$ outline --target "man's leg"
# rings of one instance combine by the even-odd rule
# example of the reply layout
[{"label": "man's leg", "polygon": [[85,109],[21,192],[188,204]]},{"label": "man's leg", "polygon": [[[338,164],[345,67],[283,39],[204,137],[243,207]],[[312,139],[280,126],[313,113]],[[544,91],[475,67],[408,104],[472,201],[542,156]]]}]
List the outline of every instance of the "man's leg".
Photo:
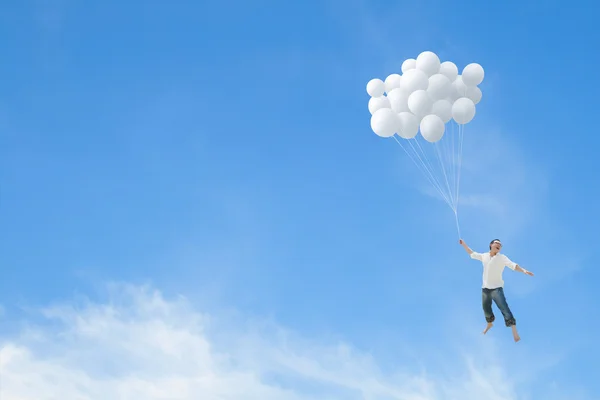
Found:
[{"label": "man's leg", "polygon": [[483,332],[485,335],[489,329],[493,326],[493,322],[495,319],[492,308],[492,296],[490,290],[482,287],[482,306],[484,313],[485,318],[487,322],[487,326]]},{"label": "man's leg", "polygon": [[508,305],[505,297],[504,292],[502,287],[494,289],[491,295],[494,301],[502,313],[505,321],[505,325],[512,328],[513,337],[515,342],[518,342],[520,339],[516,326],[516,321]]}]

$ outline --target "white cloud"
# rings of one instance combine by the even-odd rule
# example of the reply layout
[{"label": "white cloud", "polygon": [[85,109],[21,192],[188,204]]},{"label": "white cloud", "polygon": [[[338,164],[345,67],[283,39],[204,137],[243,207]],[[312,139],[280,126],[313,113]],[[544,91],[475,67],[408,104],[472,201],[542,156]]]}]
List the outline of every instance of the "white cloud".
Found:
[{"label": "white cloud", "polygon": [[[476,399],[513,400],[525,398],[517,394],[513,377],[519,370],[513,365],[504,370],[497,354],[488,354],[493,350],[472,349],[475,356],[464,354],[458,363],[454,360],[447,364],[449,370],[433,375],[418,371],[401,358],[397,362],[397,371],[389,371],[370,354],[360,351],[345,343],[322,344],[300,337],[270,322],[252,321],[230,323],[228,319],[220,319],[197,311],[183,298],[169,300],[153,289],[119,285],[113,286],[107,303],[64,304],[43,309],[41,313],[47,320],[43,325],[30,325],[19,336],[4,338],[0,352],[2,400],[99,399],[158,399],[205,400],[230,399],[259,400],[358,399],[396,399],[413,400]],[[476,340],[470,345],[477,347]]]},{"label": "white cloud", "polygon": [[[458,156],[458,140],[440,143],[437,147],[419,138],[421,148],[411,148],[404,144],[414,161],[398,146],[399,159],[404,166],[398,170],[402,180],[406,180],[408,170],[412,175],[416,184],[422,193],[438,199],[443,206],[438,209],[449,222],[453,218],[452,211],[444,202],[440,193],[414,163],[422,165],[421,161],[415,158],[417,151],[445,194],[456,195],[456,188],[459,187],[459,198],[458,215],[462,226],[467,228],[476,227],[476,234],[488,237],[500,237],[507,242],[518,234],[522,229],[544,213],[549,184],[548,174],[512,135],[502,133],[497,129],[491,129],[486,122],[474,122],[473,126],[467,125],[464,133],[463,148],[459,179],[456,170],[452,169],[453,157]],[[457,135],[457,129],[449,125],[447,134]],[[440,213],[430,213],[431,222],[439,219]],[[445,172],[442,169],[438,157],[442,158]]]}]

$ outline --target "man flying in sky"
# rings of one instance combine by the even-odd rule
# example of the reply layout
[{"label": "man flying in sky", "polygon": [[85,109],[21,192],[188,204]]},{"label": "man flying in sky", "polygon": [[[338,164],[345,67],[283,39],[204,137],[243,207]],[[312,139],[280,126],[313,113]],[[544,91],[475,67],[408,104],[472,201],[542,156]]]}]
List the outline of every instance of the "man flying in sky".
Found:
[{"label": "man flying in sky", "polygon": [[502,274],[505,267],[533,276],[533,273],[522,268],[500,252],[502,245],[500,241],[496,239],[489,243],[490,252],[481,253],[475,252],[468,247],[462,239],[459,242],[471,257],[482,262],[483,266],[482,305],[485,318],[487,322],[487,326],[483,332],[485,334],[493,325],[495,317],[492,310],[492,299],[502,313],[505,321],[505,325],[512,328],[514,341],[518,342],[520,338],[516,328],[516,321],[506,301],[503,288],[504,282],[502,278]]}]

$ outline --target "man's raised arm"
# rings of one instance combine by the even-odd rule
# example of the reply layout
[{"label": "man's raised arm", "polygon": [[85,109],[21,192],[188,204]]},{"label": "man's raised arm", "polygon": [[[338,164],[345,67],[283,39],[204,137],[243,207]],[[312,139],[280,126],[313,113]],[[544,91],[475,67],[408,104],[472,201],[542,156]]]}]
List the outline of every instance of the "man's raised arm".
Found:
[{"label": "man's raised arm", "polygon": [[461,238],[459,242],[465,250],[471,257],[471,258],[481,260],[481,256],[480,253],[474,252]]},{"label": "man's raised arm", "polygon": [[473,250],[469,248],[469,247],[461,238],[459,242],[465,250],[469,255],[473,253]]}]

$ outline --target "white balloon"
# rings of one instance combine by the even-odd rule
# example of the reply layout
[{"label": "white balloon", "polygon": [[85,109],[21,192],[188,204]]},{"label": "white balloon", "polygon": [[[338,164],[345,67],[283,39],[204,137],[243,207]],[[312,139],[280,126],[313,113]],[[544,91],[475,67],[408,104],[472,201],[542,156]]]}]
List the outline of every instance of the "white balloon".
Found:
[{"label": "white balloon", "polygon": [[428,77],[429,77],[439,72],[440,66],[440,60],[438,56],[434,53],[430,51],[425,51],[420,53],[416,60],[416,68],[426,73]]},{"label": "white balloon", "polygon": [[401,67],[401,70],[404,75],[407,71],[417,68],[416,67],[416,60],[411,58],[404,61]]},{"label": "white balloon", "polygon": [[411,112],[416,116],[420,118],[430,113],[432,108],[433,103],[426,90],[417,90],[411,94],[408,98],[408,107]]},{"label": "white balloon", "polygon": [[451,86],[451,82],[445,75],[441,74],[435,74],[429,78],[429,82],[427,91],[432,100],[434,101],[446,98],[450,94]]},{"label": "white balloon", "polygon": [[457,65],[452,62],[448,61],[444,61],[446,62],[441,63],[439,73],[444,75],[451,81],[449,82],[454,82],[458,75],[458,70]]},{"label": "white balloon", "polygon": [[400,119],[397,113],[396,113],[389,108],[381,108],[375,112],[372,116],[370,121],[372,130],[379,136],[385,138],[393,136],[400,128]]},{"label": "white balloon", "polygon": [[452,103],[446,99],[442,99],[435,102],[433,104],[431,113],[441,118],[444,123],[448,123],[452,118]]},{"label": "white balloon", "polygon": [[371,97],[368,103],[368,108],[370,113],[373,114],[378,110],[382,108],[391,108],[391,106],[389,98],[385,96],[382,96],[378,97]]},{"label": "white balloon", "polygon": [[475,86],[468,86],[467,89],[465,98],[466,97],[467,97],[472,100],[474,104],[478,104],[480,101],[482,97],[482,92],[479,87]]},{"label": "white balloon", "polygon": [[463,81],[467,86],[477,86],[483,81],[484,77],[484,69],[480,64],[476,63],[471,63],[464,68],[462,73]]},{"label": "white balloon", "polygon": [[410,94],[417,90],[427,90],[429,83],[428,76],[422,71],[418,69],[411,69],[406,72],[402,77],[401,85],[400,88],[408,94]]},{"label": "white balloon", "polygon": [[467,93],[467,85],[464,83],[461,75],[459,75],[452,84],[453,88],[451,91],[455,92],[451,93],[451,97],[455,97],[455,99],[457,99],[461,97],[465,97]]},{"label": "white balloon", "polygon": [[391,74],[386,78],[384,82],[385,86],[385,92],[389,94],[393,89],[398,88],[400,87],[401,79],[402,79],[401,75],[397,74]]},{"label": "white balloon", "polygon": [[385,86],[384,82],[380,79],[376,78],[375,79],[371,79],[367,84],[367,85],[366,89],[368,94],[372,97],[379,97],[383,95],[385,91]]},{"label": "white balloon", "polygon": [[470,122],[474,118],[476,111],[475,105],[472,100],[466,97],[462,97],[455,101],[452,107],[452,115],[454,119],[457,123],[462,125]]},{"label": "white balloon", "polygon": [[444,99],[450,102],[450,104],[453,104],[457,99],[461,97],[453,86],[451,86],[450,95]]},{"label": "white balloon", "polygon": [[419,118],[413,114],[409,112],[402,112],[398,114],[400,122],[400,128],[398,131],[399,136],[403,138],[408,139],[414,138],[417,134],[419,129]]},{"label": "white balloon", "polygon": [[445,124],[439,116],[433,114],[425,115],[420,124],[420,128],[421,134],[426,141],[430,142],[436,142],[440,140],[443,136],[445,129]]},{"label": "white balloon", "polygon": [[389,93],[387,97],[389,100],[390,106],[393,111],[397,113],[409,111],[408,104],[408,96],[401,88],[396,88]]}]

